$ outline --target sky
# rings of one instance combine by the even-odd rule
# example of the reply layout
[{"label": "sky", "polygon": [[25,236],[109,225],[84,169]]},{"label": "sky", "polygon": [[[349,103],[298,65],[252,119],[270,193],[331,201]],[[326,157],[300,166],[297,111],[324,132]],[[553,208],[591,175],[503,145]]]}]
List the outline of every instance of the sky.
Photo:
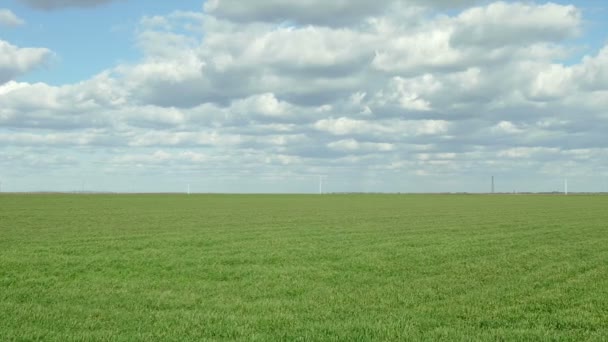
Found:
[{"label": "sky", "polygon": [[529,192],[562,191],[567,178],[570,191],[608,191],[608,20],[608,6],[602,1],[349,0],[256,0],[160,1],[138,0],[0,0],[0,183],[2,192],[55,191],[157,192],[241,193],[317,193],[322,178],[323,192],[489,192],[493,175],[498,192]]}]

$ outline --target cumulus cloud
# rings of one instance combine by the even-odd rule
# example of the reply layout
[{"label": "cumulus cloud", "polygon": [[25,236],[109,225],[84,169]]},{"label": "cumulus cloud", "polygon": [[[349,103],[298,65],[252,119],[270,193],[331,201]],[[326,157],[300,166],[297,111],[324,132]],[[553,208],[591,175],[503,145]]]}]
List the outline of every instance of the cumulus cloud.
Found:
[{"label": "cumulus cloud", "polygon": [[557,56],[561,51],[554,44],[574,36],[579,32],[581,23],[579,10],[572,6],[565,6],[553,4],[539,5],[528,5],[498,2],[487,6],[469,9],[454,17],[448,18],[441,17],[430,21],[415,30],[408,29],[404,31],[399,23],[389,21],[378,25],[378,29],[389,42],[377,48],[373,66],[381,70],[414,73],[422,71],[437,71],[464,70],[473,65],[501,65],[513,60],[538,59],[545,59]]},{"label": "cumulus cloud", "polygon": [[36,68],[47,62],[52,55],[50,50],[43,48],[20,48],[0,39],[0,85],[7,82],[12,79]]},{"label": "cumulus cloud", "polygon": [[588,90],[608,90],[608,45],[607,45],[601,49],[597,56],[591,57],[588,56],[584,58],[580,66],[574,68],[575,74],[583,80],[583,86]]},{"label": "cumulus cloud", "polygon": [[550,3],[539,5],[516,3],[497,2],[484,7],[479,7],[467,10],[460,14],[456,19],[457,25],[450,41],[452,46],[464,46],[471,45],[489,48],[502,48],[516,44],[521,46],[540,41],[558,41],[572,37],[580,31],[581,11],[572,5],[566,6]]},{"label": "cumulus cloud", "polygon": [[387,152],[392,151],[396,148],[394,144],[386,143],[360,142],[356,140],[351,138],[351,139],[340,140],[329,143],[328,146],[331,149],[348,153],[361,152],[375,153],[380,152]]},{"label": "cumulus cloud", "polygon": [[0,7],[0,26],[4,26],[13,27],[19,26],[25,24],[25,21],[18,17],[11,11],[7,9],[1,9]]},{"label": "cumulus cloud", "polygon": [[394,121],[368,121],[351,119],[343,117],[338,119],[323,119],[318,121],[313,125],[316,129],[340,136],[349,135],[386,135],[385,139],[390,140],[397,136],[408,137],[406,136],[434,135],[447,132],[449,123],[445,121],[438,120]]},{"label": "cumulus cloud", "polygon": [[[13,79],[43,63],[49,51],[42,49],[22,49],[3,42],[0,48],[0,106],[0,143],[11,148],[14,161],[23,149],[48,147],[58,151],[97,151],[84,159],[116,175],[127,170],[148,178],[168,173],[220,177],[231,173],[247,179],[273,179],[277,191],[291,187],[278,181],[287,175],[308,182],[309,175],[332,174],[345,181],[334,190],[407,190],[416,179],[479,178],[490,172],[514,178],[526,174],[541,180],[566,172],[563,161],[569,159],[569,169],[582,174],[608,171],[598,160],[608,154],[604,131],[608,130],[608,47],[599,48],[580,60],[564,63],[574,39],[583,33],[583,12],[571,5],[501,2],[475,5],[476,1],[348,1],[320,2],[316,0],[293,2],[272,0],[249,3],[221,0],[207,2],[200,13],[179,12],[142,18],[135,35],[142,57],[137,63],[119,65],[78,83],[55,86],[17,82]],[[441,184],[447,188],[426,188],[422,190],[466,190],[472,183]],[[357,183],[363,171],[374,181],[365,186]],[[8,165],[7,153],[0,157],[0,165]],[[31,156],[44,155],[43,150],[29,151]],[[390,188],[404,179],[403,189]]]}]

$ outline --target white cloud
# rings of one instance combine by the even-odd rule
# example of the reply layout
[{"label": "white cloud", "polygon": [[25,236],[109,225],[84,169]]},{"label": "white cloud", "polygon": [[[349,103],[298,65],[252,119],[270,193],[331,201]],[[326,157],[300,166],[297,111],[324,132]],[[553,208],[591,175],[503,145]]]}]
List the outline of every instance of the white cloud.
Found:
[{"label": "white cloud", "polygon": [[580,32],[581,13],[577,8],[571,5],[567,6],[550,3],[541,5],[517,3],[496,2],[484,7],[479,7],[467,10],[457,17],[451,42],[455,46],[465,45],[483,46],[487,48],[503,48],[510,45],[524,45],[541,41],[558,41],[572,37]]},{"label": "white cloud", "polygon": [[175,132],[151,131],[149,132],[142,133],[132,138],[129,145],[135,147],[166,146],[233,146],[241,143],[243,139],[237,135],[226,135],[215,132]]},{"label": "white cloud", "polygon": [[435,93],[442,88],[442,84],[435,79],[433,75],[427,74],[423,76],[409,79],[398,77],[393,77],[388,84],[387,89],[379,92],[376,96],[376,100],[378,104],[383,105],[394,103],[406,110],[421,111],[426,111],[430,110],[432,106],[430,102],[423,97]]},{"label": "white cloud", "polygon": [[266,94],[255,95],[245,99],[235,101],[233,105],[234,111],[237,113],[241,113],[246,115],[251,114],[257,114],[269,117],[283,117],[292,115],[296,109],[284,102],[280,101],[271,93],[264,93]]},{"label": "white cloud", "polygon": [[516,134],[523,133],[524,131],[511,122],[507,121],[502,121],[497,124],[491,128],[493,132],[502,133],[512,134]]},{"label": "white cloud", "polygon": [[586,56],[579,67],[575,67],[575,71],[576,77],[582,79],[583,87],[587,90],[608,90],[608,45],[605,45],[599,52],[597,56],[593,57]]},{"label": "white cloud", "polygon": [[42,65],[48,61],[52,54],[49,49],[41,48],[20,48],[0,39],[0,85],[9,81]]},{"label": "white cloud", "polygon": [[6,146],[14,145],[25,146],[57,146],[62,147],[71,146],[102,145],[108,143],[106,132],[94,130],[88,130],[83,132],[55,132],[51,133],[47,132],[43,133],[0,133],[0,143]]},{"label": "white cloud", "polygon": [[395,135],[400,136],[407,136],[434,135],[448,132],[449,122],[440,120],[420,120],[406,121],[402,120],[380,121],[368,121],[351,119],[344,117],[336,119],[323,119],[316,122],[313,126],[318,130],[325,131],[337,136],[352,135],[371,135],[378,136],[386,135],[386,138],[391,138]]},{"label": "white cloud", "polygon": [[329,143],[328,146],[330,149],[349,153],[361,151],[364,152],[386,152],[393,151],[395,148],[394,144],[386,143],[360,142],[354,139],[346,139]]},{"label": "white cloud", "polygon": [[534,81],[531,86],[530,94],[533,99],[544,100],[558,99],[566,96],[575,90],[573,88],[576,84],[573,79],[573,70],[562,65],[558,64],[546,65],[545,69],[538,72]]},{"label": "white cloud", "polygon": [[4,26],[13,27],[20,26],[25,24],[25,21],[15,15],[12,11],[8,9],[4,9],[0,8],[0,26]]},{"label": "white cloud", "polygon": [[500,157],[515,158],[519,159],[524,158],[522,159],[527,159],[540,155],[555,154],[559,154],[560,150],[556,148],[538,147],[519,147],[517,148],[512,148],[500,151],[499,150],[498,156]]},{"label": "white cloud", "polygon": [[405,28],[398,22],[384,22],[376,28],[389,41],[376,47],[376,54],[373,65],[380,70],[416,73],[432,70],[436,71],[465,70],[473,66],[503,64],[515,58],[522,59],[546,59],[561,53],[560,49],[551,48],[553,44],[575,36],[580,32],[581,15],[579,10],[572,6],[564,6],[555,4],[537,5],[497,2],[486,6],[469,9],[454,17],[438,17],[414,28]]},{"label": "white cloud", "polygon": [[[272,180],[275,191],[291,188],[278,180],[285,175],[306,179],[311,175],[333,174],[344,180],[343,191],[355,190],[362,171],[374,171],[371,190],[394,190],[466,190],[491,171],[515,178],[525,174],[547,179],[565,159],[571,168],[583,173],[608,172],[602,161],[608,147],[604,132],[608,131],[608,48],[600,48],[578,61],[568,54],[577,35],[584,34],[582,12],[575,7],[555,4],[500,2],[457,10],[476,1],[436,1],[336,2],[267,0],[249,3],[222,0],[206,2],[204,13],[177,12],[142,18],[135,33],[141,61],[119,65],[80,82],[55,86],[14,81],[17,77],[45,63],[51,52],[45,49],[23,49],[0,40],[0,146],[0,169],[19,162],[23,171],[38,164],[61,168],[77,161],[93,173],[132,173],[150,178],[151,187],[159,175],[179,175],[179,180],[202,175],[223,179],[226,169],[239,176],[223,186],[240,191],[247,181],[256,182],[257,177]],[[472,179],[472,183],[444,184],[445,189],[417,183],[421,175],[431,182],[438,179]],[[43,157],[50,152],[67,157],[56,161]],[[45,2],[46,9],[61,4]],[[394,189],[401,181],[405,189]]]}]

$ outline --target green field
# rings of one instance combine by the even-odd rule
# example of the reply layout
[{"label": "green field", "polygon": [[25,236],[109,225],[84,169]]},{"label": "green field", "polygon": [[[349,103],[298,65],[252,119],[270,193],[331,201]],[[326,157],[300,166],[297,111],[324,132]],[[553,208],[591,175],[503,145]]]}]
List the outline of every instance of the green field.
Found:
[{"label": "green field", "polygon": [[295,340],[308,341],[335,340],[356,341],[379,340],[608,340],[608,196],[426,195],[16,195],[0,194],[0,340],[108,341]]}]

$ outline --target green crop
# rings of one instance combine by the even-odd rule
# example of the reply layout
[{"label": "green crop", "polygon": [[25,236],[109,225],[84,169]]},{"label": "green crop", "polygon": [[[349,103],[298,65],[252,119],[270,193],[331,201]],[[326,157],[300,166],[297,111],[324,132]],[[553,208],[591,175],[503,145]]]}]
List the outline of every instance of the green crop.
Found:
[{"label": "green crop", "polygon": [[109,341],[299,340],[304,341],[430,340],[470,341],[475,340],[608,340],[608,196],[434,195],[0,195],[0,340]]}]

